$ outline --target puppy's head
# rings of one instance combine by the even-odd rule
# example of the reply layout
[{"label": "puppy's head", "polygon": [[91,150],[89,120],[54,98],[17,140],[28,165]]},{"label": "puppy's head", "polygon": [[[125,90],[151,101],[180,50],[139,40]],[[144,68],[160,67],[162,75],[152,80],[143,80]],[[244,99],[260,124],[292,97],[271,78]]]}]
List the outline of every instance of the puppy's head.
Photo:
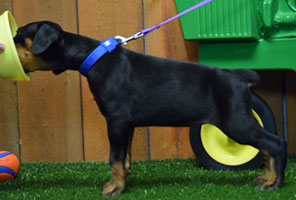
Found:
[{"label": "puppy's head", "polygon": [[26,72],[30,72],[38,70],[50,70],[54,68],[44,60],[45,55],[47,51],[49,51],[52,46],[59,41],[60,33],[62,30],[60,26],[54,23],[50,22],[36,22],[27,25],[23,27],[19,28],[17,34],[14,39],[16,45],[17,51],[21,61],[23,67]]}]

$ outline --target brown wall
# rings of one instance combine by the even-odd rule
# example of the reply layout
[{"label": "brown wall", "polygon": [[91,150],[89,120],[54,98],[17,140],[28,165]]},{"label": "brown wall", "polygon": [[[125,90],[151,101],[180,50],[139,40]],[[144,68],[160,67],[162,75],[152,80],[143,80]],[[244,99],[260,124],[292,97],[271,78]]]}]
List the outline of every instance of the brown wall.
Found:
[{"label": "brown wall", "polygon": [[[31,73],[31,82],[16,82],[0,80],[0,149],[11,151],[20,156],[24,162],[39,161],[53,161],[62,162],[86,160],[107,161],[109,154],[109,147],[105,120],[98,109],[90,92],[86,79],[77,72],[68,71],[59,76],[55,76],[50,72],[37,72]],[[58,23],[67,31],[78,33],[101,40],[117,35],[129,36],[144,28],[154,25],[172,16],[177,13],[174,0],[159,1],[149,0],[142,1],[136,0],[123,1],[119,0],[52,0],[48,1],[38,0],[22,1],[24,0],[2,0],[0,6],[1,13],[5,10],[12,11],[19,26],[35,21],[50,20]],[[167,128],[146,127],[137,129],[133,143],[133,159],[138,160],[180,158],[190,158],[194,156],[189,143],[189,128]],[[184,41],[179,21],[175,21],[158,30],[146,38],[131,42],[126,48],[151,55],[185,61],[198,61],[198,47],[196,42]],[[283,135],[282,93],[283,81],[281,72],[261,72],[263,78],[262,85],[257,89],[271,106],[275,112],[278,124],[278,131]],[[289,110],[296,102],[293,98],[296,93],[292,86],[294,73],[289,72],[287,76]],[[290,146],[290,152],[296,155],[295,144],[295,137],[293,125],[290,129],[290,137],[293,141]],[[292,113],[288,118],[292,122],[296,117]]]}]

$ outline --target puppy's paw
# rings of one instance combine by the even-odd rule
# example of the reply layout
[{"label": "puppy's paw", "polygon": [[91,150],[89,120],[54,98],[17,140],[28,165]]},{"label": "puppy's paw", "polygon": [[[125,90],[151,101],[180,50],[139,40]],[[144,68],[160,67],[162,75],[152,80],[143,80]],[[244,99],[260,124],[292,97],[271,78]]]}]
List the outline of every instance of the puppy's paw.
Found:
[{"label": "puppy's paw", "polygon": [[263,176],[259,176],[254,179],[254,182],[259,184],[263,184],[264,183],[268,180],[267,179],[263,174]]},{"label": "puppy's paw", "polygon": [[272,190],[274,190],[278,188],[278,186],[274,185],[268,185],[264,183],[262,184],[257,188],[261,191]]},{"label": "puppy's paw", "polygon": [[259,190],[263,191],[266,190],[275,190],[281,187],[282,187],[282,185],[281,181],[278,180],[274,182],[268,181],[263,183],[259,186]]},{"label": "puppy's paw", "polygon": [[117,181],[114,181],[112,178],[112,180],[106,183],[103,189],[102,194],[104,196],[112,197],[115,196],[119,195],[125,191],[125,183]]}]

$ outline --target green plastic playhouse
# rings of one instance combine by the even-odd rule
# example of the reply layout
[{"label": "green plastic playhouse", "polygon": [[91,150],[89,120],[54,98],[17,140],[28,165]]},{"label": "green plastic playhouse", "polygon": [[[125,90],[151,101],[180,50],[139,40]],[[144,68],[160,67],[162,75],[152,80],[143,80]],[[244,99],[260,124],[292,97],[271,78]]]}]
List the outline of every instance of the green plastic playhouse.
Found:
[{"label": "green plastic playhouse", "polygon": [[[295,60],[296,54],[296,0],[216,0],[202,8],[181,18],[181,22],[184,33],[185,39],[192,40],[199,40],[200,62],[204,64],[226,68],[270,69],[291,69],[296,70],[296,64]],[[183,11],[203,0],[175,0],[179,12]]]},{"label": "green plastic playhouse", "polygon": [[[215,0],[199,9],[182,17],[181,22],[185,38],[186,40],[199,40],[199,54],[200,62],[207,65],[233,69],[237,68],[260,69],[289,69],[296,70],[296,7],[296,0]],[[191,145],[200,162],[205,168],[223,170],[254,169],[263,165],[263,158],[258,154],[250,159],[252,160],[243,159],[234,153],[239,152],[251,156],[249,149],[237,148],[233,148],[232,140],[226,136],[221,140],[214,131],[202,129],[204,125],[199,125],[195,127],[191,127],[190,136]],[[253,109],[258,115],[258,118],[262,120],[264,128],[273,134],[277,134],[275,126],[274,116],[266,103],[259,96],[253,95],[252,99]],[[175,0],[179,13],[205,0]],[[212,143],[216,145],[213,149],[224,152],[223,154],[215,153],[211,154],[210,149],[206,146]],[[227,162],[228,157],[242,161],[238,164],[232,167],[233,161]],[[213,137],[208,141],[203,139],[203,135],[208,135]],[[260,111],[269,111],[263,113]],[[224,144],[220,146],[215,144]]]}]

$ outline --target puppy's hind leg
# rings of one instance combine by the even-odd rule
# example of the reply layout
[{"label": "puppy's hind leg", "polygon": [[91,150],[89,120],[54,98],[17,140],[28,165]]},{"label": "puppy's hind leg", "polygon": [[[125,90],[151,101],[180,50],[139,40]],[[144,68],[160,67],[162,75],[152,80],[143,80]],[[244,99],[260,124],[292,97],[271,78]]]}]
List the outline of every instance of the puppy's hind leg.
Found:
[{"label": "puppy's hind leg", "polygon": [[287,160],[287,143],[281,138],[271,134],[266,134],[262,140],[260,140],[258,145],[264,155],[265,159],[264,169],[265,171],[264,175],[259,177],[258,179],[262,181],[261,185],[259,187],[260,190],[272,189],[276,189],[283,186],[283,184],[285,176],[285,171]]},{"label": "puppy's hind leg", "polygon": [[[269,133],[256,122],[253,120],[249,120],[250,123],[246,122],[241,124],[247,125],[240,128],[240,132],[237,126],[233,129],[238,131],[237,133],[228,135],[238,142],[242,144],[247,144],[255,147],[262,151],[265,159],[264,174],[255,179],[256,181],[262,183],[259,187],[260,190],[275,189],[281,187],[283,183],[285,176],[285,169],[287,161],[287,146],[286,142],[278,136]],[[233,130],[230,127],[229,131]]]},{"label": "puppy's hind leg", "polygon": [[134,128],[129,126],[128,124],[121,120],[115,120],[113,121],[108,121],[108,132],[110,144],[110,164],[112,172],[112,177],[110,181],[106,183],[103,189],[102,194],[105,196],[115,196],[120,194],[124,192],[126,188],[127,182],[127,177],[130,172],[130,168],[131,166],[130,162],[127,157],[129,146],[130,146]]},{"label": "puppy's hind leg", "polygon": [[271,162],[271,158],[268,152],[264,150],[262,150],[260,151],[263,156],[264,160],[264,174],[260,176],[256,177],[254,181],[260,184],[262,184],[268,181],[269,180],[272,173],[271,164],[272,164]]}]

